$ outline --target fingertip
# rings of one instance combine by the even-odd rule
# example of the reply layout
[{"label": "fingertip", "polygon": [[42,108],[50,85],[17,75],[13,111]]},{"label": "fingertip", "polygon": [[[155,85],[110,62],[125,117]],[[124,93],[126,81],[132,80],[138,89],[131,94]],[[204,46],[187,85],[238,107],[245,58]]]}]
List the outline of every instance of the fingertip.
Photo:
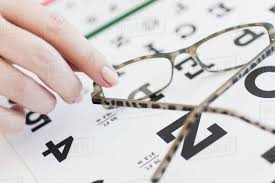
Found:
[{"label": "fingertip", "polygon": [[47,105],[43,110],[42,112],[43,114],[47,114],[53,111],[57,103],[57,100],[55,96],[53,96],[49,99],[50,100],[46,102],[49,103]]},{"label": "fingertip", "polygon": [[107,66],[104,66],[101,71],[101,75],[104,80],[107,84],[106,88],[107,87],[112,87],[118,84],[119,81],[117,80],[119,79],[118,76],[117,72],[113,69]]},{"label": "fingertip", "polygon": [[35,106],[35,108],[31,109],[30,110],[34,112],[36,112],[42,114],[47,114],[53,111],[57,103],[57,100],[55,96],[53,95],[52,95],[48,97],[43,100],[43,103],[41,103]]},{"label": "fingertip", "polygon": [[87,62],[83,61],[82,64],[84,65],[84,69],[82,66],[82,71],[86,73],[90,78],[100,85],[104,87],[111,87],[117,85],[119,80],[117,72],[113,67],[112,65],[104,55],[94,48],[92,47],[88,54],[86,55],[90,55],[86,57]]}]

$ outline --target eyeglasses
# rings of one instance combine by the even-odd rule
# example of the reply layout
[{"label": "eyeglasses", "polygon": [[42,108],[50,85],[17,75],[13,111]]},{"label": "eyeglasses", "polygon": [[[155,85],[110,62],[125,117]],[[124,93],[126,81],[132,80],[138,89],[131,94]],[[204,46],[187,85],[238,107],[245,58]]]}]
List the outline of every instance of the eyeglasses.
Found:
[{"label": "eyeglasses", "polygon": [[[231,27],[213,34],[195,43],[192,46],[168,53],[161,53],[153,55],[145,56],[134,59],[115,66],[115,68],[120,75],[122,75],[119,85],[112,88],[103,88],[94,82],[94,90],[92,94],[92,102],[95,104],[100,104],[108,108],[124,107],[145,108],[173,110],[188,111],[192,111],[185,120],[184,125],[167,153],[152,176],[151,181],[158,182],[164,173],[170,163],[183,139],[189,132],[192,126],[198,119],[201,113],[204,112],[226,115],[237,118],[245,122],[271,133],[275,134],[275,129],[260,123],[236,112],[235,111],[221,108],[209,107],[210,103],[214,101],[263,60],[274,52],[275,38],[275,30],[271,23],[252,23]],[[208,97],[198,106],[170,103],[166,103],[155,101],[156,96],[170,85],[174,74],[175,62],[176,58],[182,54],[190,54],[194,61],[201,66],[203,70],[210,72],[224,72],[239,68],[241,69]],[[240,38],[244,38],[244,33],[248,33],[256,37],[253,42],[249,40],[245,42],[241,42]],[[256,57],[255,58],[255,53],[259,53]]]}]

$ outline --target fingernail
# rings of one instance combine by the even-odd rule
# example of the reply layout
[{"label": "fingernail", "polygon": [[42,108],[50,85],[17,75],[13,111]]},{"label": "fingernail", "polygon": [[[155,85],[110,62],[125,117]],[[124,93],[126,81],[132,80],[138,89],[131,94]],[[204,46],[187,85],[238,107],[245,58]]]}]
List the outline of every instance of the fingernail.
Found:
[{"label": "fingernail", "polygon": [[110,68],[106,66],[104,66],[101,72],[102,74],[103,79],[107,82],[112,86],[114,86],[118,84],[118,76],[117,72],[116,72]]}]

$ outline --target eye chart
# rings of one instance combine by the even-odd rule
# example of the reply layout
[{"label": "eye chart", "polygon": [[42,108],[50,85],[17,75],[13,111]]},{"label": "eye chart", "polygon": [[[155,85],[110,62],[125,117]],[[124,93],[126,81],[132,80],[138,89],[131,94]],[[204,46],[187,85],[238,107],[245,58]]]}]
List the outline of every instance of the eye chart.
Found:
[{"label": "eye chart", "polygon": [[[93,105],[90,96],[92,88],[92,82],[84,76],[79,75],[85,86],[85,95],[82,103],[72,105],[68,105],[60,100],[55,110],[47,116],[29,112],[26,118],[26,127],[23,132],[13,135],[7,135],[6,138],[31,174],[37,183],[72,183],[76,182],[87,183],[143,183],[147,182],[178,133],[184,119],[189,112],[182,112],[123,108],[111,110],[106,110],[101,106]],[[114,65],[142,55],[171,51],[188,46],[216,31],[239,24],[263,21],[275,24],[275,3],[270,0],[253,1],[243,0],[200,0],[128,0],[124,1],[74,0],[49,0],[42,3],[47,7],[63,15],[80,29],[96,48],[106,55]],[[197,182],[252,182],[275,183],[275,136],[230,117],[210,114],[203,114],[181,146],[163,178],[162,183]],[[252,118],[275,127],[275,95],[274,88],[275,56],[271,56],[214,102],[213,106],[218,106],[235,110]],[[215,75],[205,72],[187,55],[182,55],[176,62],[174,79],[170,87],[158,96],[159,101],[187,104],[198,104],[237,71]],[[249,44],[259,37],[258,33],[249,32],[237,38],[243,44]]]}]

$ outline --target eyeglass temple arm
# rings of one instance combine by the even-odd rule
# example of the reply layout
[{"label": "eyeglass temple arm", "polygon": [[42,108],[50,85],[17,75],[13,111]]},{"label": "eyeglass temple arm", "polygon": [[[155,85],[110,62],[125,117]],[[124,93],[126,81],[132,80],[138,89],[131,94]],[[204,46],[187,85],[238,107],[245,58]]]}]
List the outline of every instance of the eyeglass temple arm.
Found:
[{"label": "eyeglass temple arm", "polygon": [[[106,105],[112,107],[128,107],[139,108],[160,109],[168,110],[187,111],[191,111],[193,110],[198,106],[192,105],[177,104],[171,103],[165,103],[153,101],[130,100],[123,99],[105,98],[98,95],[93,95],[92,98],[92,102],[95,104],[101,104]],[[270,133],[275,134],[275,129],[269,126],[265,125],[262,124],[257,121],[250,119],[249,118],[234,111],[225,109],[224,108],[210,107],[205,107],[203,111],[203,112],[219,114],[230,116],[241,120],[247,123]]]}]

